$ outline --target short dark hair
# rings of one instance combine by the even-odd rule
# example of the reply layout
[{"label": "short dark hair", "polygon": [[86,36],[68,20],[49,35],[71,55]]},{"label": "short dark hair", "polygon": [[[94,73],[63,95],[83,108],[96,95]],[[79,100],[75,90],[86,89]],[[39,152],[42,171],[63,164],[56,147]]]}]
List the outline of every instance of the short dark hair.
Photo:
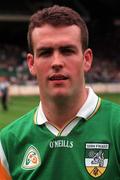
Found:
[{"label": "short dark hair", "polygon": [[28,36],[27,34],[28,42],[28,46],[30,51],[33,52],[32,42],[32,38],[31,37],[33,29],[37,27],[40,27],[46,24],[49,24],[56,27],[64,26],[77,25],[81,30],[81,36],[82,50],[84,51],[88,46],[88,40],[89,38],[87,26],[85,22],[81,16],[75,11],[72,8],[56,5],[53,6],[48,8],[44,8],[44,9],[38,11],[31,16],[29,25],[28,30]]}]

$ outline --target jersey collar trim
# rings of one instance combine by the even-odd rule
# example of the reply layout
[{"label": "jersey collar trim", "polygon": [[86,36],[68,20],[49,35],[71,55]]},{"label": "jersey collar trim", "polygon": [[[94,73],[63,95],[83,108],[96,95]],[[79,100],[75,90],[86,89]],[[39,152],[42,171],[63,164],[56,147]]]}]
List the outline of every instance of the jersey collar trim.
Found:
[{"label": "jersey collar trim", "polygon": [[88,91],[89,93],[87,99],[79,111],[76,116],[79,117],[81,117],[87,120],[88,119],[94,115],[97,111],[100,105],[100,99],[94,92],[92,88],[88,87],[89,91]]},{"label": "jersey collar trim", "polygon": [[[96,95],[92,89],[93,88],[87,87],[89,89],[88,93],[89,91],[87,99],[80,110],[78,112],[76,116],[77,117],[81,117],[87,120],[88,119],[92,117],[97,111],[100,106],[100,102],[101,102],[100,98]],[[40,103],[35,114],[35,116],[34,120],[35,124],[40,125],[44,124],[48,122],[47,118],[46,118],[42,108],[41,101]]]}]

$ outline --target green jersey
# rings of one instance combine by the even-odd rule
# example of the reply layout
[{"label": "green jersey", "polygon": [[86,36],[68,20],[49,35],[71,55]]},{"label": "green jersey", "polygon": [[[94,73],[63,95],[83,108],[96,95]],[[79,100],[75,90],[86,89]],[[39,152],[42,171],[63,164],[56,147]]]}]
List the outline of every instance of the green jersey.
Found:
[{"label": "green jersey", "polygon": [[[35,123],[37,114],[36,112],[36,108],[13,123],[1,131],[1,144],[0,146],[1,156],[4,156],[4,160],[1,159],[3,165],[7,170],[13,180],[29,180],[33,179],[38,180],[67,180],[65,179],[74,180],[88,180],[97,179],[106,180],[110,179],[114,180],[120,179],[120,106],[113,103],[105,100],[99,100],[99,103],[97,103],[97,107],[89,118],[85,119],[86,118],[76,117],[74,127],[66,134],[61,132],[56,135],[50,131],[45,124],[39,125]],[[70,126],[71,122],[70,124],[66,126]]]}]

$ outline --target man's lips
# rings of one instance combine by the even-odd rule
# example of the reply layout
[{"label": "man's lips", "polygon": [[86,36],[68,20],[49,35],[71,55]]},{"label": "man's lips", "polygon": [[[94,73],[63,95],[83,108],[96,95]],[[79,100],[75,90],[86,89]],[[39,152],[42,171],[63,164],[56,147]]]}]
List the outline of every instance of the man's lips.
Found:
[{"label": "man's lips", "polygon": [[67,75],[57,74],[59,75],[55,74],[57,75],[53,75],[49,77],[49,80],[52,81],[67,80],[69,77]]}]

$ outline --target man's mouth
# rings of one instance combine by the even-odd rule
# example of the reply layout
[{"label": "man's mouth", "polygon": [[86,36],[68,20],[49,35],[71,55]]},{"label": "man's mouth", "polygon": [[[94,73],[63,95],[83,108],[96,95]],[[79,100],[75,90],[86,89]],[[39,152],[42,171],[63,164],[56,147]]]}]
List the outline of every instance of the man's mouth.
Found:
[{"label": "man's mouth", "polygon": [[56,81],[59,80],[57,81],[62,80],[67,80],[68,78],[68,76],[62,75],[53,75],[49,77],[49,80],[54,81]]}]

